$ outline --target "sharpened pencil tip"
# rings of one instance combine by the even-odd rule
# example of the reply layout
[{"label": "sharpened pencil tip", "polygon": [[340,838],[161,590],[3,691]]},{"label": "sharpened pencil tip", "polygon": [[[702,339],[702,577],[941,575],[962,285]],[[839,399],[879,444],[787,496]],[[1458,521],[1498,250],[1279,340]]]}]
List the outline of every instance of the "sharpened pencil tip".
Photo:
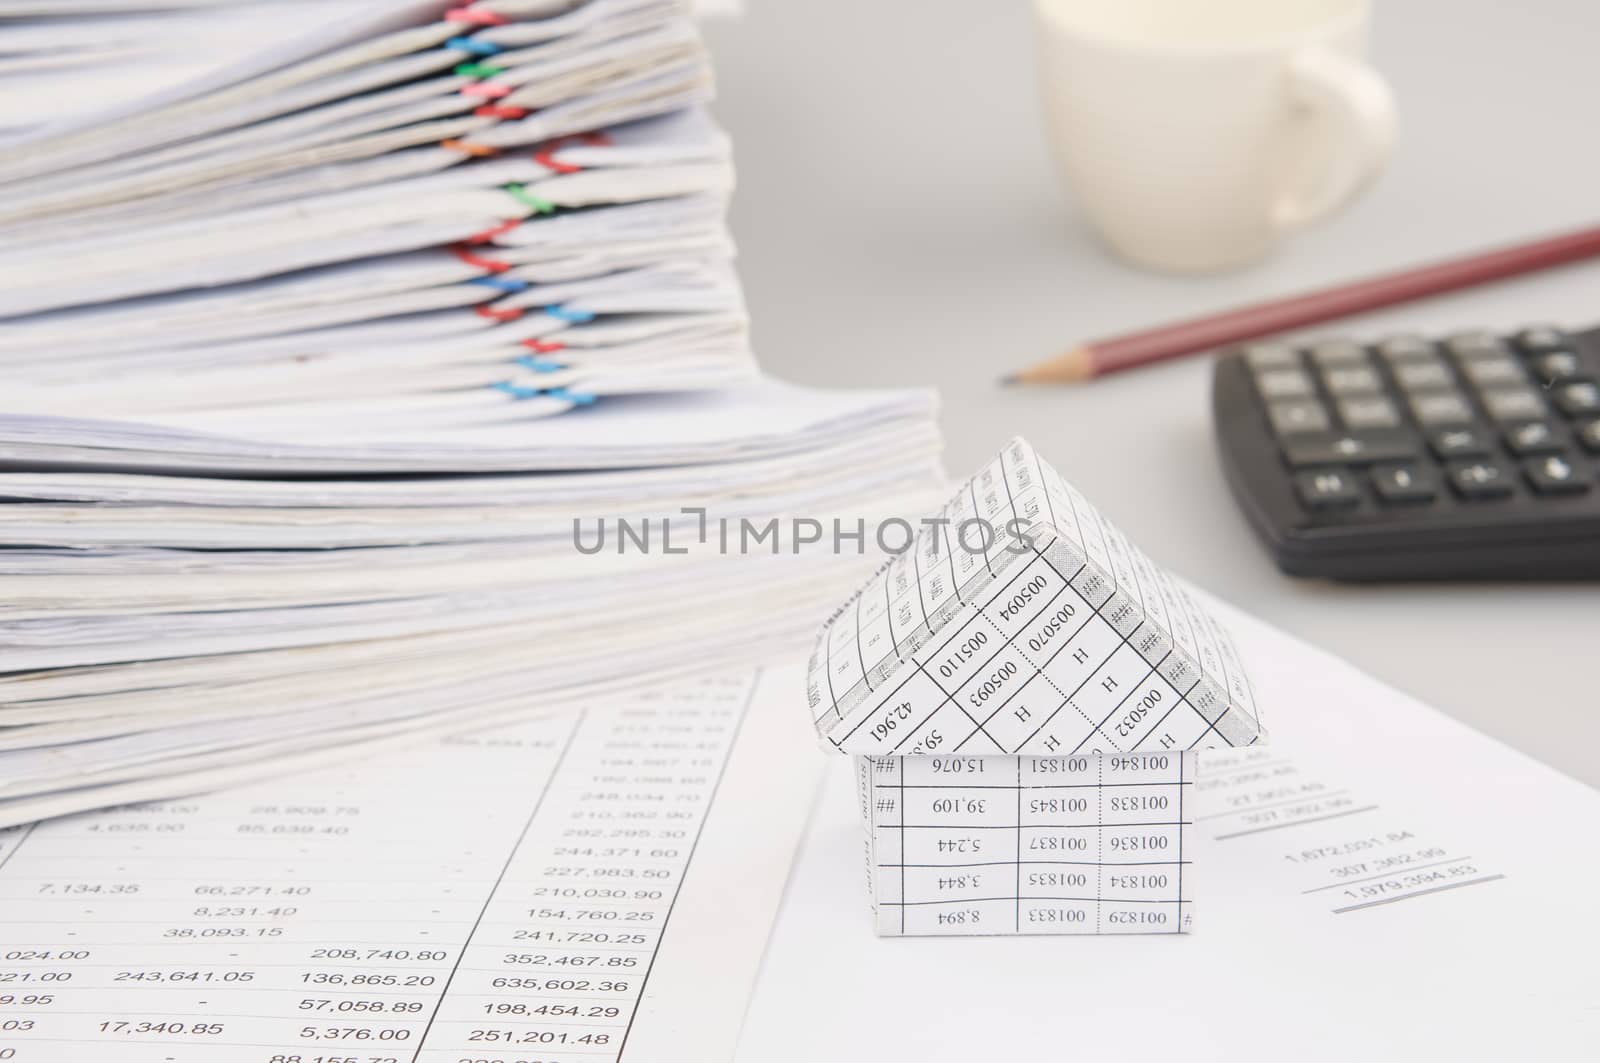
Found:
[{"label": "sharpened pencil tip", "polygon": [[1091,349],[1086,346],[1070,350],[1035,365],[1018,370],[1003,377],[1001,383],[1007,386],[1021,386],[1070,384],[1089,379],[1094,375],[1095,368]]}]

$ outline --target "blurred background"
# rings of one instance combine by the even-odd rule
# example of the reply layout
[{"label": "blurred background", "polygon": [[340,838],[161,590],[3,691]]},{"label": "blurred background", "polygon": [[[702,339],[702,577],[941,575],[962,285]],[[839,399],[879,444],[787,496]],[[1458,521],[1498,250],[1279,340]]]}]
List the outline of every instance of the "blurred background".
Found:
[{"label": "blurred background", "polygon": [[[1205,279],[1156,276],[1116,262],[1096,242],[1055,174],[1038,102],[1031,6],[1019,0],[978,5],[947,0],[810,0],[803,4],[753,2],[740,19],[707,22],[720,84],[717,112],[734,138],[740,185],[732,215],[761,363],[776,375],[811,384],[939,387],[950,474],[968,475],[1011,434],[1023,434],[1152,556],[1198,584],[1522,750],[1592,784],[1600,784],[1600,696],[1591,666],[1600,636],[1600,589],[1592,585],[1341,585],[1293,580],[1278,573],[1231,500],[1213,450],[1207,359],[1187,359],[1070,388],[1001,389],[996,378],[1082,340],[1565,229],[1600,219],[1595,177],[1593,41],[1600,39],[1600,5],[1580,0],[1511,5],[1480,0],[1378,2],[1372,56],[1397,95],[1402,127],[1395,155],[1373,188],[1333,220],[1291,238],[1265,263]],[[1314,334],[1510,329],[1537,320],[1584,328],[1600,320],[1600,263],[1588,263],[1368,315]]]}]

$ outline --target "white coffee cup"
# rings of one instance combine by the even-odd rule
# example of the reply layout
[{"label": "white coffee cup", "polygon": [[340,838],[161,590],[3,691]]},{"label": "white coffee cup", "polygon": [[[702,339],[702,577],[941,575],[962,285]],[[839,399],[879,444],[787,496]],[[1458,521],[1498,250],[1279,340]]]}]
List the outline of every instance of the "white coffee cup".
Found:
[{"label": "white coffee cup", "polygon": [[1045,104],[1056,154],[1091,222],[1116,253],[1136,264],[1173,272],[1220,269],[1260,259],[1289,233],[1347,204],[1382,167],[1396,134],[1396,113],[1388,85],[1364,60],[1371,10],[1370,0],[1035,0]]}]

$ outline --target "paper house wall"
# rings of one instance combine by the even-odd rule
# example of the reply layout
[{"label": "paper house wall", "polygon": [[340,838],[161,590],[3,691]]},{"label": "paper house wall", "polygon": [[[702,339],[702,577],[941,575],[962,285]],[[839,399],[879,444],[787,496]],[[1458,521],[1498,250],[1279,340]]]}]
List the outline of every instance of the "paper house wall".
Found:
[{"label": "paper house wall", "polygon": [[923,520],[912,548],[894,557],[835,612],[819,634],[808,672],[808,699],[818,734],[829,748],[854,757],[866,835],[868,881],[878,931],[883,934],[1170,933],[1190,930],[1194,905],[1190,826],[1197,749],[1264,742],[1258,707],[1228,636],[1190,593],[1142,555],[1021,439],[1014,439],[935,516]]}]

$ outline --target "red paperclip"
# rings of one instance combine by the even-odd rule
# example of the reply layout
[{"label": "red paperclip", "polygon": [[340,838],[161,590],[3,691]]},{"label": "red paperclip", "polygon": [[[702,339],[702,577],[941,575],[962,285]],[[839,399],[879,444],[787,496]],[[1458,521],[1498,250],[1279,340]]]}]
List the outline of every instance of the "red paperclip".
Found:
[{"label": "red paperclip", "polygon": [[465,263],[492,273],[498,273],[503,272],[511,268],[511,264],[502,260],[487,258],[474,254],[469,248],[462,244],[455,244],[449,249]]},{"label": "red paperclip", "polygon": [[514,120],[525,117],[531,112],[526,108],[504,105],[487,104],[476,108],[472,113],[476,116]]},{"label": "red paperclip", "polygon": [[546,146],[534,154],[535,161],[546,168],[562,174],[568,174],[581,171],[582,167],[575,165],[558,161],[553,156],[553,152],[557,150],[562,146],[562,142],[558,140]]},{"label": "red paperclip", "polygon": [[575,136],[558,137],[548,142],[534,154],[534,160],[541,165],[558,173],[566,174],[580,171],[583,167],[555,160],[553,153],[574,140],[579,140],[592,146],[606,146],[611,143],[609,137],[600,132],[589,132]]},{"label": "red paperclip", "polygon": [[464,242],[471,244],[480,244],[490,242],[497,236],[513,229],[521,225],[524,219],[514,217],[473,235],[467,237]]},{"label": "red paperclip", "polygon": [[522,345],[537,353],[552,353],[565,349],[565,344],[553,341],[546,341],[530,338],[520,341]]},{"label": "red paperclip", "polygon": [[523,315],[524,310],[520,308],[497,309],[485,304],[480,304],[474,307],[476,313],[497,322],[505,322],[517,319]]},{"label": "red paperclip", "polygon": [[447,21],[487,26],[497,26],[507,24],[509,20],[505,17],[488,10],[471,7],[463,7],[447,10],[443,17]]}]

